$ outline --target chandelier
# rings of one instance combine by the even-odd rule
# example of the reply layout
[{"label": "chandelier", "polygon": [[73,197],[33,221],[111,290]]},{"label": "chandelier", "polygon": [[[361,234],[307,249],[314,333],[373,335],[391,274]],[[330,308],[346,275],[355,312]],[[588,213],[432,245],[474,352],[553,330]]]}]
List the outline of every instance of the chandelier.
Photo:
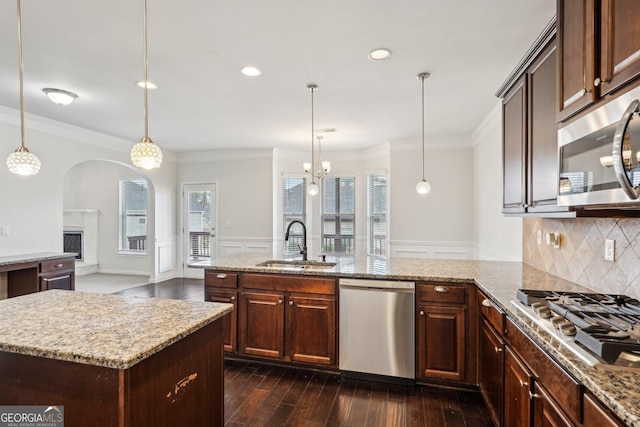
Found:
[{"label": "chandelier", "polygon": [[[303,170],[311,175],[311,183],[307,186],[307,193],[312,196],[319,194],[319,187],[315,180],[320,180],[324,175],[328,174],[331,168],[330,162],[322,160],[322,151],[321,144],[322,136],[315,137],[314,108],[314,93],[318,88],[318,86],[314,84],[308,84],[307,87],[311,93],[311,163],[307,162],[303,163]],[[318,138],[318,143],[320,162],[316,172],[315,155],[315,139]]]}]

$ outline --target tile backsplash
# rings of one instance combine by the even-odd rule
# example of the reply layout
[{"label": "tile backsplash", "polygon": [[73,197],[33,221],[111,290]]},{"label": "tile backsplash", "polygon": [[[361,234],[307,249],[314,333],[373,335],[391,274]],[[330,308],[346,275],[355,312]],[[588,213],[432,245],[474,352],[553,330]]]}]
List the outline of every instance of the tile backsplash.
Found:
[{"label": "tile backsplash", "polygon": [[[640,299],[640,219],[618,218],[575,218],[569,219],[523,218],[523,262],[535,267],[597,291],[628,295]],[[604,260],[605,239],[615,240],[615,257],[613,262]],[[548,232],[559,232],[561,236],[560,249],[547,245],[545,237]],[[542,230],[542,245],[537,243],[537,230]]]}]

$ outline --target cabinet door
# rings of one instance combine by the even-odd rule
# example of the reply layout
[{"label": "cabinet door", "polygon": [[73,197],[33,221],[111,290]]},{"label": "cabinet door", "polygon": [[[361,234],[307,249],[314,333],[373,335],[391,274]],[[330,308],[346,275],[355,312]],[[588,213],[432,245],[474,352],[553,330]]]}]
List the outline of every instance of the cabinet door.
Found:
[{"label": "cabinet door", "polygon": [[525,211],[526,192],[525,181],[526,149],[525,151],[527,122],[526,93],[526,80],[524,77],[519,80],[505,97],[502,105],[503,115],[503,213],[520,213]]},{"label": "cabinet door", "polygon": [[66,272],[59,272],[55,274],[47,275],[42,275],[40,279],[40,290],[43,291],[53,289],[74,290],[74,271],[68,271]]},{"label": "cabinet door", "polygon": [[558,83],[559,102],[558,109],[558,121],[562,121],[593,103],[598,97],[594,84],[596,55],[595,38],[596,31],[595,6],[594,0],[577,1],[571,0],[558,0],[557,4],[558,24],[558,46],[559,50]]},{"label": "cabinet door", "polygon": [[607,409],[602,406],[596,399],[596,398],[589,394],[584,394],[583,399],[584,407],[583,427],[622,427],[624,424],[617,420],[613,414]]},{"label": "cabinet door", "polygon": [[336,298],[330,297],[289,296],[286,313],[286,328],[287,332],[286,349],[287,358],[292,361],[327,365],[336,365],[336,322],[335,318],[336,306]]},{"label": "cabinet door", "polygon": [[269,294],[246,292],[241,294],[239,311],[240,319],[240,347],[239,352],[245,354],[280,359],[284,359],[284,294]]},{"label": "cabinet door", "polygon": [[237,305],[237,292],[228,291],[208,290],[207,288],[207,301],[223,303],[229,303],[234,305],[233,311],[224,316],[223,321],[223,343],[224,351],[234,353],[237,351],[237,318],[238,314]]},{"label": "cabinet door", "polygon": [[461,381],[465,380],[465,369],[466,361],[465,356],[466,324],[465,307],[424,305],[418,309],[418,377],[432,378]]},{"label": "cabinet door", "polygon": [[573,427],[574,425],[562,411],[560,407],[555,403],[539,384],[534,385],[535,394],[533,394],[534,418],[534,427]]},{"label": "cabinet door", "polygon": [[479,386],[493,420],[496,425],[502,425],[502,418],[504,387],[504,342],[485,321],[482,321],[479,340],[479,353],[478,380]]},{"label": "cabinet door", "polygon": [[529,394],[531,391],[532,376],[528,370],[509,349],[505,346],[504,404],[504,425],[511,427],[529,427],[531,424],[531,403]]},{"label": "cabinet door", "polygon": [[527,196],[528,212],[557,211],[558,175],[558,154],[556,112],[556,46],[555,41],[545,48],[538,58],[532,65],[527,75],[529,100],[528,117],[529,121],[527,145],[528,149],[528,187]]},{"label": "cabinet door", "polygon": [[619,88],[632,79],[640,75],[640,3],[636,0],[601,0],[600,41],[600,77],[601,85],[600,90],[602,96]]}]

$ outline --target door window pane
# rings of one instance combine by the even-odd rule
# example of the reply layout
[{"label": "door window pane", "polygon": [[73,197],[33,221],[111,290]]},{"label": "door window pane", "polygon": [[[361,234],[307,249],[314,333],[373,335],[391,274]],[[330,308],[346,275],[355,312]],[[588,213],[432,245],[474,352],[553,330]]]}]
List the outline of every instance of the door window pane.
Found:
[{"label": "door window pane", "polygon": [[355,248],[355,177],[347,177],[325,176],[322,181],[322,198],[321,229],[322,251],[326,253],[335,253],[354,254]]},{"label": "door window pane", "polygon": [[[306,217],[306,178],[302,177],[285,176],[283,180],[283,230],[286,230],[290,222],[296,220],[304,222]],[[290,230],[289,240],[284,242],[284,256],[294,256],[300,253],[300,249],[303,245],[303,227],[295,223]]]},{"label": "door window pane", "polygon": [[119,227],[120,231],[119,248],[122,251],[126,251],[146,253],[147,233],[147,192],[148,188],[146,180],[142,178],[136,178],[138,179],[120,180]]}]

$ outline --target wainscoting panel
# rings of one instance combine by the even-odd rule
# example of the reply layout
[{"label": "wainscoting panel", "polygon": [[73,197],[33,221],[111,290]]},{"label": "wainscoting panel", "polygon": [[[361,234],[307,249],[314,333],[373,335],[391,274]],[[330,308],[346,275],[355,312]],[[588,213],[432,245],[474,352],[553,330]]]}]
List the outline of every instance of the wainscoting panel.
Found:
[{"label": "wainscoting panel", "polygon": [[420,258],[443,259],[455,259],[459,260],[474,259],[475,250],[473,242],[427,242],[405,241],[392,241],[389,243],[390,251],[390,256],[401,258]]}]

